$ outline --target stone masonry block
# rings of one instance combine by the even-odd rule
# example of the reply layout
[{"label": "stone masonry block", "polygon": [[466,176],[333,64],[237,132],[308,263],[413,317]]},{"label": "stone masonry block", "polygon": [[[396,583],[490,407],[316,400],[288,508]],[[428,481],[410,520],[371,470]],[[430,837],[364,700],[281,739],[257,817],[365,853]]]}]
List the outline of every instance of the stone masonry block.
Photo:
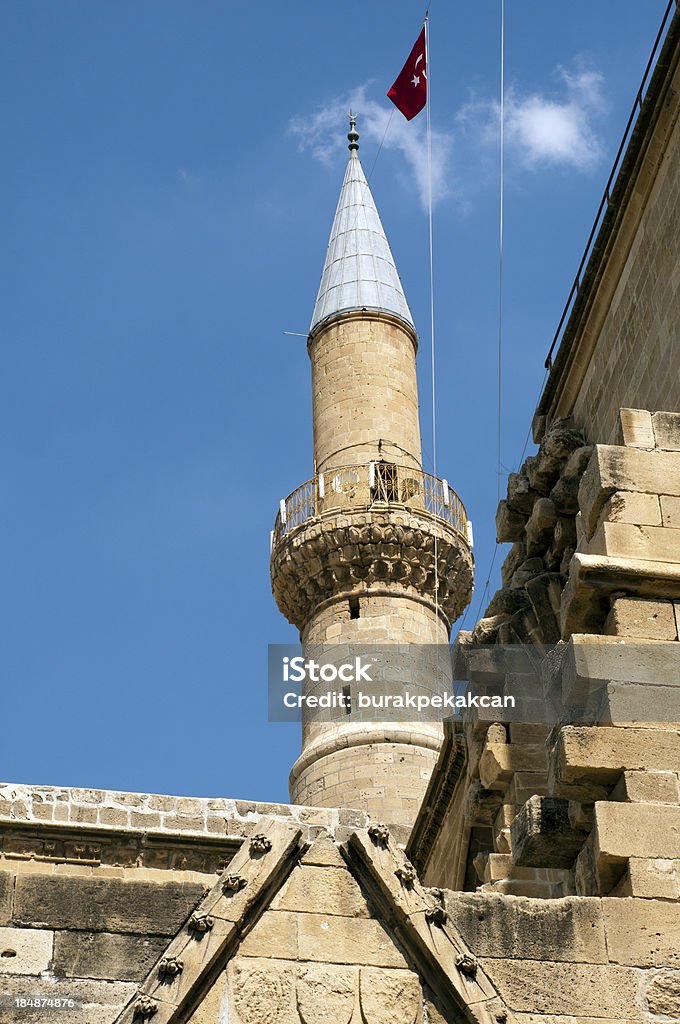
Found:
[{"label": "stone masonry block", "polygon": [[[133,983],[100,981],[77,979],[58,979],[43,977],[30,979],[30,995],[42,999],[74,999],[83,1001],[83,1009],[75,1012],[65,1012],[60,1008],[50,1008],[48,1004],[37,1013],[20,1014],[28,1024],[32,1016],[40,1024],[63,1024],[71,1019],[78,1024],[108,1024],[116,1019],[118,1013],[137,990]],[[28,987],[25,978],[8,976],[3,978],[2,994],[6,996],[26,996]],[[3,1012],[0,1016],[0,1024],[17,1024],[16,1015],[6,1016]]]},{"label": "stone masonry block", "polygon": [[128,881],[118,878],[102,879],[42,874],[30,874],[17,877],[14,905],[14,919],[17,924],[52,928],[131,933],[150,935],[173,935],[195,906],[203,894],[203,886],[188,882],[160,883]]},{"label": "stone masonry block", "polygon": [[557,779],[566,782],[578,782],[585,779],[604,785],[615,783],[623,771],[680,771],[680,732],[672,729],[620,728],[592,726],[566,726],[561,728],[550,757]]},{"label": "stone masonry block", "polygon": [[647,858],[630,858],[628,862],[628,869],[626,879],[617,889],[617,896],[629,896],[649,899],[654,898],[676,900],[680,901],[680,860],[655,859]]},{"label": "stone masonry block", "polygon": [[24,975],[37,976],[49,969],[53,949],[54,933],[50,931],[31,928],[0,928],[0,975]]},{"label": "stone masonry block", "polygon": [[659,499],[660,503],[661,522],[663,526],[675,529],[680,529],[680,497],[674,497],[665,495],[661,495]]},{"label": "stone masonry block", "polygon": [[661,526],[662,520],[659,495],[626,491],[617,491],[608,499],[603,508],[600,517],[600,521],[618,522],[638,525]]},{"label": "stone masonry block", "polygon": [[653,414],[652,418],[656,447],[663,450],[674,451],[680,451],[680,413],[664,412],[658,412]]},{"label": "stone masonry block", "polygon": [[677,639],[677,630],[673,605],[672,601],[654,601],[643,598],[621,597],[614,600],[605,624],[605,633],[618,636],[669,641]]},{"label": "stone masonry block", "polygon": [[583,476],[579,490],[579,503],[584,519],[584,524],[588,536],[592,536],[605,503],[616,491],[627,491],[680,496],[680,452],[648,451],[607,445],[596,445],[587,468]]},{"label": "stone masonry block", "polygon": [[569,815],[569,801],[552,797],[533,796],[524,804],[511,825],[513,860],[519,867],[552,868],[570,868],[584,844],[585,833],[572,827]]},{"label": "stone masonry block", "polygon": [[569,1022],[586,1022],[589,1018],[604,1019],[613,1024],[629,1024],[646,1019],[638,1006],[639,972],[631,968],[607,965],[554,963],[528,960],[518,969],[517,963],[512,960],[482,958],[481,963],[511,1010],[533,1015],[532,1024],[537,1024],[553,1020],[558,1024]]},{"label": "stone masonry block", "polygon": [[366,900],[357,883],[345,868],[306,866],[295,869],[283,888],[272,901],[272,909],[313,913],[323,913],[348,917],[370,917]]},{"label": "stone masonry block", "polygon": [[7,924],[11,922],[11,913],[13,893],[15,876],[11,872],[0,871],[0,926]]},{"label": "stone masonry block", "polygon": [[452,923],[477,955],[492,958],[572,962],[607,963],[607,956],[600,900],[569,897],[552,901],[521,899],[488,893],[455,893],[445,892],[445,904]]},{"label": "stone masonry block", "polygon": [[616,558],[633,558],[665,563],[680,563],[680,530],[663,527],[638,526],[631,524],[603,522],[599,524],[588,545],[588,553]]},{"label": "stone masonry block", "polygon": [[680,859],[680,806],[671,806],[659,804],[630,804],[607,802],[596,802],[594,813],[594,828],[596,861],[616,860],[624,861],[631,857],[641,858]]},{"label": "stone masonry block", "polygon": [[515,542],[523,539],[526,520],[526,516],[512,509],[504,499],[499,503],[496,515],[496,538],[498,543],[507,542]]},{"label": "stone masonry block", "polygon": [[55,934],[53,971],[55,975],[67,977],[86,977],[94,979],[132,981],[142,981],[167,945],[167,937],[132,936],[99,932],[62,931]]},{"label": "stone masonry block", "polygon": [[546,770],[546,754],[544,745],[520,745],[486,742],[479,764],[480,780],[486,789],[505,789],[515,772],[538,772]]},{"label": "stone masonry block", "polygon": [[611,794],[611,800],[636,803],[642,802],[680,804],[680,790],[678,774],[673,772],[653,771],[624,771],[617,784]]},{"label": "stone masonry block", "polygon": [[635,899],[605,899],[602,904],[608,954],[610,962],[628,966],[645,967],[680,967],[680,903],[670,903],[659,900]]},{"label": "stone masonry block", "polygon": [[618,443],[625,446],[650,450],[655,448],[655,438],[652,421],[652,414],[647,410],[621,408],[619,412],[619,426],[617,439]]}]

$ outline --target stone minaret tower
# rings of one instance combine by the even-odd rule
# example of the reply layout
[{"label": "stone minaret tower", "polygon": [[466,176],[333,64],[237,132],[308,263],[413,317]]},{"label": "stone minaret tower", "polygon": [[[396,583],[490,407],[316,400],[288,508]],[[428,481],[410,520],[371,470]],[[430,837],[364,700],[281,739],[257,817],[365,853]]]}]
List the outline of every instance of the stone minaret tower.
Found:
[{"label": "stone minaret tower", "polygon": [[[385,233],[359,159],[356,119],[350,115],[349,159],[334,220],[308,340],[312,371],[314,476],[282,502],[274,532],[271,562],[272,591],[283,614],[300,630],[302,644],[447,644],[452,623],[471,599],[472,560],[466,511],[447,483],[422,472],[416,369],[417,335]],[[303,748],[290,776],[291,799],[300,804],[363,808],[387,822],[410,824],[415,817],[438,753],[442,730],[438,723],[366,723],[349,714],[340,722],[303,724]]]}]

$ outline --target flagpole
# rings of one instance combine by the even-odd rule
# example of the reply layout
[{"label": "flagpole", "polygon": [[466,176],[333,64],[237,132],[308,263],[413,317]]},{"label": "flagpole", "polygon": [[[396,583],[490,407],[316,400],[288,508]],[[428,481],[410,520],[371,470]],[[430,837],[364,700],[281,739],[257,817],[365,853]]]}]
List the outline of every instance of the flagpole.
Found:
[{"label": "flagpole", "polygon": [[[435,328],[433,257],[433,209],[431,109],[430,105],[431,81],[429,23],[429,8],[425,13],[424,21],[425,37],[426,101],[427,176],[428,180],[428,214],[430,319],[431,349],[431,387],[433,476],[437,482],[436,400]],[[438,577],[438,550],[437,535],[435,530],[434,541],[434,586],[436,621],[435,641],[438,641],[439,624]],[[439,485],[435,481],[435,488]]]}]

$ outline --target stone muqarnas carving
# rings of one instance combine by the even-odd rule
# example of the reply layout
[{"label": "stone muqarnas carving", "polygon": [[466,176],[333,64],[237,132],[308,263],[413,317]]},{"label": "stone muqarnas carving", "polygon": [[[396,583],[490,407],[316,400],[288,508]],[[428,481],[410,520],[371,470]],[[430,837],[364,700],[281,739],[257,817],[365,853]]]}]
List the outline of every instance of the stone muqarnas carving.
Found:
[{"label": "stone muqarnas carving", "polygon": [[238,874],[227,874],[223,880],[222,886],[225,893],[237,893],[247,885],[247,880],[242,876]]},{"label": "stone muqarnas carving", "polygon": [[161,977],[174,977],[181,973],[184,966],[183,962],[180,958],[173,956],[167,956],[160,960],[158,969]]},{"label": "stone muqarnas carving", "polygon": [[368,833],[372,840],[377,844],[384,847],[388,845],[390,835],[388,827],[383,824],[376,824],[369,826]]},{"label": "stone muqarnas carving", "polygon": [[250,849],[251,853],[263,854],[268,852],[272,849],[272,844],[268,837],[263,833],[258,833],[251,838],[250,843]]},{"label": "stone muqarnas carving", "polygon": [[149,1019],[157,1013],[158,1007],[155,1001],[146,995],[140,995],[135,1002],[133,1006],[133,1019]]},{"label": "stone muqarnas carving", "polygon": [[214,925],[214,918],[207,914],[200,914],[194,913],[188,922],[189,930],[198,934],[203,934],[212,929]]}]

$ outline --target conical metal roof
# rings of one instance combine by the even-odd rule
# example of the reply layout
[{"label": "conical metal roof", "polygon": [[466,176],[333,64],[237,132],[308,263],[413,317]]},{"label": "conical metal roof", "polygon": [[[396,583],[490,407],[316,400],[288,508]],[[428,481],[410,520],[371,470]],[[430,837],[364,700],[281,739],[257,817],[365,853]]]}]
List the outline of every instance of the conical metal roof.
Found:
[{"label": "conical metal roof", "polygon": [[357,153],[356,141],[358,137],[351,123],[350,142],[350,155],[331,231],[323,272],[310,327],[310,333],[327,317],[340,312],[366,308],[395,314],[415,328],[389,245],[373,198]]}]

